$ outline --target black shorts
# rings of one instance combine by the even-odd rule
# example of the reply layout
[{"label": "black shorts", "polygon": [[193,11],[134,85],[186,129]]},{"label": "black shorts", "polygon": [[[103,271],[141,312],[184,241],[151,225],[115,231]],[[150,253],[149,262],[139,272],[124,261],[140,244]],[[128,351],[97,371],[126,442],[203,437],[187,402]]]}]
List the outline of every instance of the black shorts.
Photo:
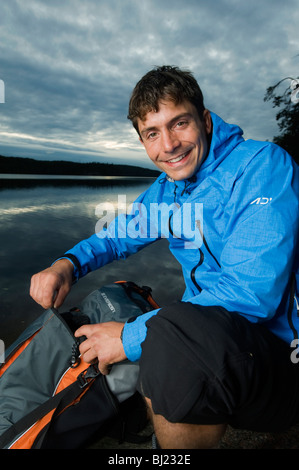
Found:
[{"label": "black shorts", "polygon": [[239,314],[229,312],[220,307],[208,307],[196,306],[190,303],[178,302],[161,310],[147,321],[148,332],[142,347],[138,388],[139,392],[151,400],[154,413],[163,415],[170,422],[201,424],[229,424],[236,428],[260,431],[281,431],[299,422],[299,363],[295,364],[290,359],[292,350],[288,344],[281,340],[260,324],[254,324]]}]

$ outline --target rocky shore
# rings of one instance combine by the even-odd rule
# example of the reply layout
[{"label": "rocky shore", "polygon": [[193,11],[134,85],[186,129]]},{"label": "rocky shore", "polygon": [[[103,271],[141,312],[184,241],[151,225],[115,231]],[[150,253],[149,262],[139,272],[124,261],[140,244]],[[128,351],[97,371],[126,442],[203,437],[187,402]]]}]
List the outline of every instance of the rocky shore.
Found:
[{"label": "rocky shore", "polygon": [[[299,424],[285,432],[279,433],[265,433],[235,430],[229,426],[226,433],[220,444],[219,449],[299,449]],[[126,442],[120,443],[115,439],[105,437],[92,445],[88,448],[95,449],[152,449],[151,439],[141,444],[134,444]],[[152,429],[149,424],[142,433],[144,435],[151,435]]]}]

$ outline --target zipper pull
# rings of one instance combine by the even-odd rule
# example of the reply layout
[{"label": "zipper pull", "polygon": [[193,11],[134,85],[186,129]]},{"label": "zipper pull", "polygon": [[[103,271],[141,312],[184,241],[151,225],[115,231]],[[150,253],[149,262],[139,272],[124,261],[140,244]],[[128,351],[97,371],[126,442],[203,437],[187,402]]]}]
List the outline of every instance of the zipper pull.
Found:
[{"label": "zipper pull", "polygon": [[177,193],[176,195],[177,188],[177,185],[175,183],[174,192],[174,202],[176,202]]},{"label": "zipper pull", "polygon": [[84,336],[79,337],[81,338],[76,338],[74,343],[72,347],[71,360],[70,368],[76,368],[79,366],[80,362],[80,354],[79,347],[82,342],[86,339],[88,339]]},{"label": "zipper pull", "polygon": [[80,362],[80,357],[79,346],[80,344],[78,340],[76,340],[72,347],[71,362],[70,366],[71,368],[75,368],[79,366]]}]

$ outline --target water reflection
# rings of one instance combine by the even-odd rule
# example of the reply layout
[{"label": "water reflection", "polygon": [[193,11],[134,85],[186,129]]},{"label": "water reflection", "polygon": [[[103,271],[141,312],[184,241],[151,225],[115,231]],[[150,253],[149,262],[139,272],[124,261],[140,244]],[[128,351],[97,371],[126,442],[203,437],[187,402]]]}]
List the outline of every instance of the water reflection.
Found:
[{"label": "water reflection", "polygon": [[[29,288],[31,275],[47,266],[56,258],[79,241],[94,233],[97,217],[95,211],[98,204],[104,202],[117,203],[118,195],[125,195],[128,205],[151,184],[152,178],[119,178],[115,180],[80,180],[76,178],[68,181],[64,179],[54,180],[20,179],[16,180],[0,179],[0,317],[0,338],[8,344],[43,310],[29,298]],[[150,285],[153,289],[156,300],[162,305],[181,297],[183,290],[180,267],[168,250],[167,241],[163,240],[151,245],[125,261],[114,262],[89,275],[74,286],[64,306],[68,308],[79,303],[84,296],[101,285],[121,279],[132,280],[144,285]]]}]

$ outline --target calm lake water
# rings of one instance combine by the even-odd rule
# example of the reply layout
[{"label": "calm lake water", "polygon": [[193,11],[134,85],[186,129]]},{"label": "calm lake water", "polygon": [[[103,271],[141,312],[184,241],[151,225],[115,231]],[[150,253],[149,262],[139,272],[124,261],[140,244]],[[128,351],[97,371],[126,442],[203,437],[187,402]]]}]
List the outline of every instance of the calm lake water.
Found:
[{"label": "calm lake water", "polygon": [[[98,220],[96,213],[97,205],[104,202],[117,203],[119,195],[125,196],[128,205],[153,182],[152,178],[53,177],[6,175],[0,175],[0,338],[8,346],[32,320],[42,313],[42,309],[29,296],[30,279],[33,274],[49,266],[56,258],[81,240],[95,233],[95,226]],[[184,289],[180,267],[169,251],[167,241],[162,240],[153,244],[126,260],[114,262],[80,280],[73,288],[61,310],[63,310],[78,304],[88,294],[102,285],[122,279],[131,280],[142,285],[152,286],[154,298],[161,305],[180,298]]]}]

